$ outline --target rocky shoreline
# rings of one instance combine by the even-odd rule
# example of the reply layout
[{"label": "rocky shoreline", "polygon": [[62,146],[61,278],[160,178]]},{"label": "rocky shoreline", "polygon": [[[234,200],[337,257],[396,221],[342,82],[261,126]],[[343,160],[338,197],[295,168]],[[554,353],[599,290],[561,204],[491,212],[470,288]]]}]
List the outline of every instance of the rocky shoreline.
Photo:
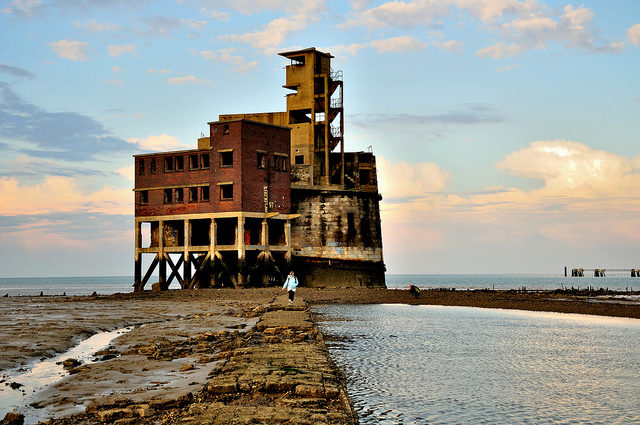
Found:
[{"label": "rocky shoreline", "polygon": [[[5,374],[1,382],[7,387],[20,382],[12,382],[6,371],[38,357],[49,357],[74,345],[74,341],[93,332],[127,326],[134,327],[130,332],[117,338],[89,364],[66,363],[71,375],[44,391],[39,400],[29,402],[33,407],[53,409],[56,418],[41,423],[56,425],[108,423],[127,424],[230,424],[263,423],[301,424],[322,423],[357,424],[357,416],[347,393],[344,376],[331,359],[305,300],[310,304],[333,303],[390,303],[447,305],[604,315],[618,317],[640,318],[640,305],[635,294],[598,294],[557,292],[425,290],[416,299],[404,290],[299,288],[295,306],[289,306],[278,288],[238,290],[207,290],[83,297],[9,297],[0,307],[3,316],[11,318],[0,332],[0,366]],[[21,423],[20,417],[7,417],[2,423]]]}]

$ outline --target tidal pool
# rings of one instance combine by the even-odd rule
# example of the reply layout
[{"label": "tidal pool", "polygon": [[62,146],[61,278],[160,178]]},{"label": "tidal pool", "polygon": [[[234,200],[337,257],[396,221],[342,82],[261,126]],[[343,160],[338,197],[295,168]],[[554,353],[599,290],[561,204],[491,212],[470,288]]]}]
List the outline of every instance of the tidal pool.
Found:
[{"label": "tidal pool", "polygon": [[326,305],[313,308],[321,330],[327,335],[327,345],[333,358],[346,373],[348,389],[360,418],[360,424],[457,424],[466,423],[499,424],[628,424],[640,422],[640,320],[581,315],[456,307],[392,305]]}]

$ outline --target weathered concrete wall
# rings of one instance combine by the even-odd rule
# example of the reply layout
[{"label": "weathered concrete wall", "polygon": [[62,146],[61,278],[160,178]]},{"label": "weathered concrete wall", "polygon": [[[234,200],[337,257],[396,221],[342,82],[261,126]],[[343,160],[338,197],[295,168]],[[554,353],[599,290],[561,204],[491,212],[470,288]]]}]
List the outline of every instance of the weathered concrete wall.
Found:
[{"label": "weathered concrete wall", "polygon": [[379,194],[370,192],[334,190],[310,189],[292,189],[292,213],[301,215],[292,224],[292,244],[295,267],[299,268],[298,274],[305,276],[304,284],[310,286],[385,286],[379,206]]}]

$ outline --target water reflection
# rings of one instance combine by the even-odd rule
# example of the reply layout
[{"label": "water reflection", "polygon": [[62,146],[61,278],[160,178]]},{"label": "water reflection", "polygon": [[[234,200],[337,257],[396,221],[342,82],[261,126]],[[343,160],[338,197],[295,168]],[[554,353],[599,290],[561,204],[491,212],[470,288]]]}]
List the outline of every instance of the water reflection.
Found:
[{"label": "water reflection", "polygon": [[640,400],[637,396],[640,390],[640,320],[603,318],[592,316],[451,307],[387,305],[341,306],[330,305],[315,307],[322,331],[334,337],[326,341],[333,358],[344,369],[348,379],[348,386],[362,424],[394,423],[437,424],[476,423],[497,424],[563,423],[582,424],[640,423]]}]

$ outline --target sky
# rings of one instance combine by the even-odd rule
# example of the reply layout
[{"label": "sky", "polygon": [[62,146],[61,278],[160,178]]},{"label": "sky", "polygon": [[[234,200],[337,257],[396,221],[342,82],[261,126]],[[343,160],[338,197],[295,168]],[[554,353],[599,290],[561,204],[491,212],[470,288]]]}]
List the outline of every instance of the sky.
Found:
[{"label": "sky", "polygon": [[133,157],[136,153],[195,148],[199,137],[221,113],[285,111],[284,67],[288,62],[276,53],[310,46],[334,54],[333,68],[344,72],[345,144],[346,151],[374,150],[379,171],[384,258],[389,273],[562,273],[564,267],[640,268],[640,1],[632,0],[567,2],[547,0],[407,0],[403,1],[255,0],[176,0],[172,1],[72,0],[13,0],[0,3],[0,277],[35,276],[131,275],[133,271]]}]

